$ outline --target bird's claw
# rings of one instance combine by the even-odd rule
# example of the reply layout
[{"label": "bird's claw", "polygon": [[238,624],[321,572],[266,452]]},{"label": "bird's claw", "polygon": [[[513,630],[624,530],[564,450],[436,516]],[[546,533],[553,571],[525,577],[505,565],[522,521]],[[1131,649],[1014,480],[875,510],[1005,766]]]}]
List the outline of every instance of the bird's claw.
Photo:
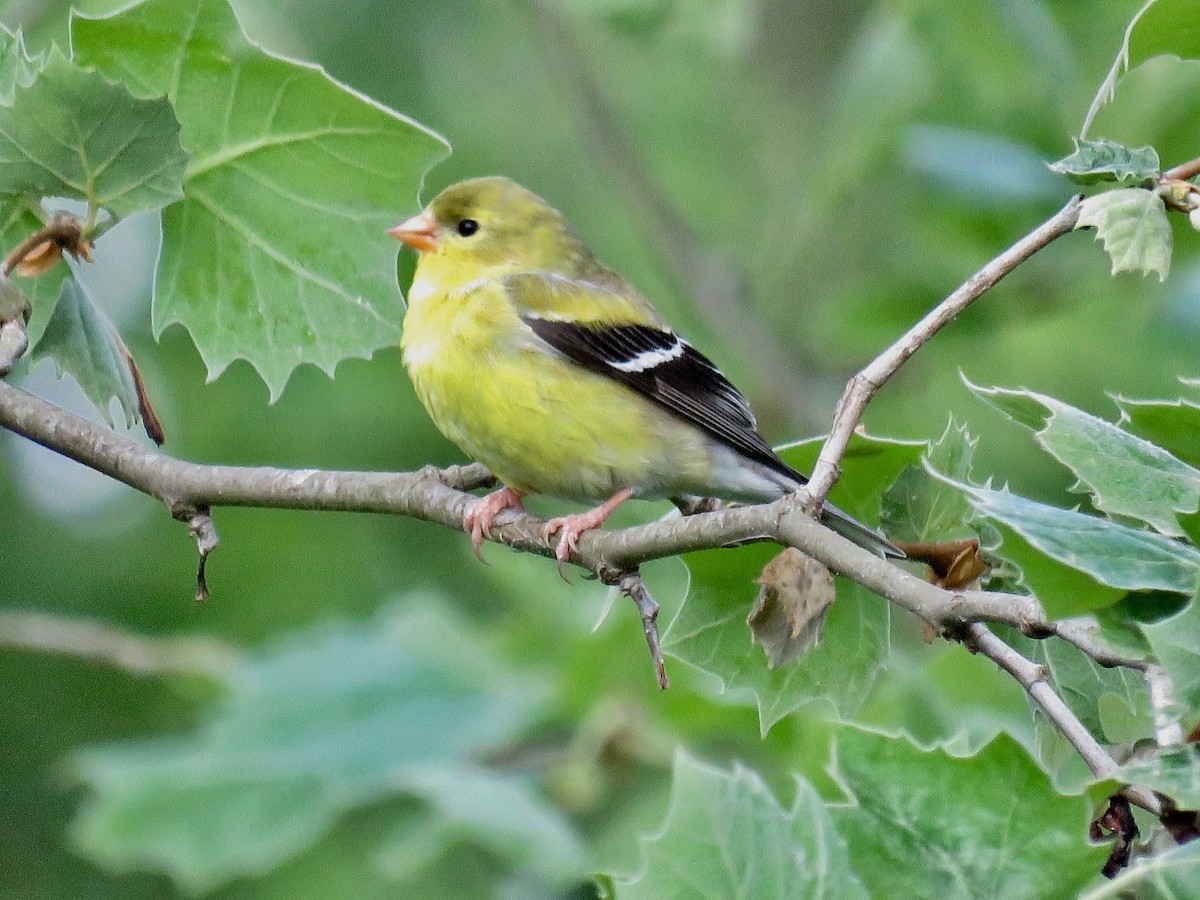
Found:
[{"label": "bird's claw", "polygon": [[581,516],[556,517],[547,521],[542,532],[543,539],[549,541],[558,531],[562,533],[557,545],[555,554],[558,572],[561,578],[570,585],[570,580],[566,573],[565,566],[569,561],[571,555],[576,549],[579,536],[586,530],[598,526],[592,525],[580,526],[576,520]]},{"label": "bird's claw", "polygon": [[507,509],[524,510],[520,493],[506,486],[498,490],[476,499],[469,504],[463,515],[463,529],[470,534],[473,552],[479,561],[487,564],[482,551],[483,540],[492,538],[492,526],[497,515]]}]

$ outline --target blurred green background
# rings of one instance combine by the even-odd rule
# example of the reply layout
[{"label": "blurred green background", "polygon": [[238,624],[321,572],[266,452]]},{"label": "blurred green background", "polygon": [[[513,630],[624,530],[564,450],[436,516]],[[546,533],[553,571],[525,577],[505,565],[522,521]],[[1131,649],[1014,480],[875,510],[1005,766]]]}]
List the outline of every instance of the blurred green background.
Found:
[{"label": "blurred green background", "polygon": [[[1042,165],[1064,154],[1139,2],[1128,0],[524,0],[415,3],[392,0],[234,2],[247,33],[269,49],[318,63],[340,80],[442,133],[455,153],[430,173],[422,201],[460,177],[503,172],[560,207],[598,254],[634,282],[752,398],[766,436],[777,443],[822,432],[846,378],[984,262],[1057,209],[1073,190]],[[546,692],[538,717],[496,764],[526,772],[586,844],[587,868],[632,872],[638,861],[636,837],[662,819],[672,750],[681,744],[706,760],[754,764],[786,798],[793,769],[820,779],[826,739],[819,708],[790,716],[761,741],[754,709],[675,662],[671,692],[657,692],[634,611],[622,602],[594,634],[607,592],[589,581],[564,586],[547,562],[488,547],[489,568],[474,563],[465,536],[403,518],[225,509],[215,513],[222,544],[208,567],[212,600],[193,604],[195,543],[156,503],[4,432],[0,439],[0,608],[93,619],[134,635],[205,637],[242,650],[327,620],[361,620],[390,605],[439,604],[488,635],[488,652]],[[1180,216],[1169,282],[1109,274],[1109,262],[1088,234],[1066,236],[1000,285],[923,350],[877,398],[865,419],[870,430],[899,438],[936,439],[952,415],[980,437],[977,473],[1064,504],[1069,478],[1033,449],[1030,437],[975,400],[960,382],[1033,388],[1111,418],[1109,395],[1176,397],[1179,376],[1194,376],[1200,309],[1200,255]],[[238,362],[211,384],[185,332],[172,327],[157,344],[149,334],[149,292],[158,231],[154,220],[134,218],[102,239],[90,275],[139,360],[167,431],[166,451],[194,461],[396,471],[461,461],[420,410],[394,349],[341,364],[333,381],[312,369],[299,370],[275,406],[248,365]],[[110,873],[76,851],[70,829],[85,794],[71,768],[77,749],[188,731],[217,689],[203,677],[142,675],[67,654],[0,648],[0,898],[172,898],[179,890],[162,873]],[[400,888],[361,853],[400,799],[384,799],[340,818],[321,840],[281,868],[219,888],[214,897],[468,896],[512,888],[484,852],[460,847],[431,861]],[[865,716],[932,740],[1005,722],[1028,732],[1019,690],[957,647],[922,645],[911,622],[899,619],[897,657]],[[1199,154],[1200,66],[1160,59],[1131,74],[1091,134],[1157,147],[1166,166]],[[0,5],[3,22],[24,28],[33,48],[65,40],[68,3],[17,0]],[[23,386],[93,417],[78,391],[41,365]],[[680,565],[665,562],[655,573],[668,623],[684,590]],[[664,510],[644,504],[621,511],[627,523]],[[118,4],[92,1],[78,6],[97,13]],[[403,253],[398,267],[404,285],[413,261]]]}]

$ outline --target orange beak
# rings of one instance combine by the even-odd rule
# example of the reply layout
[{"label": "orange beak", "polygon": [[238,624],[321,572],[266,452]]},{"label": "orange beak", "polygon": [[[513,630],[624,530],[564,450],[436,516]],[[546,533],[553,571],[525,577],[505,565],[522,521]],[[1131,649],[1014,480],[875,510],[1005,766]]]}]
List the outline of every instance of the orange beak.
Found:
[{"label": "orange beak", "polygon": [[426,210],[389,229],[387,234],[420,251],[435,251],[438,246],[437,234],[438,226],[431,214]]}]

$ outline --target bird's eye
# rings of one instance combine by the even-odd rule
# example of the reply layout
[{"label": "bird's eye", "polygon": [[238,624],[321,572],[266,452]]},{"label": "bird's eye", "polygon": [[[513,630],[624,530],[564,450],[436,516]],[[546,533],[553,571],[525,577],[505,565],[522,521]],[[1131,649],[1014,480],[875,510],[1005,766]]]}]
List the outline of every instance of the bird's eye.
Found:
[{"label": "bird's eye", "polygon": [[468,237],[476,233],[480,227],[478,221],[470,218],[464,218],[457,223],[456,229],[458,234],[464,237]]}]

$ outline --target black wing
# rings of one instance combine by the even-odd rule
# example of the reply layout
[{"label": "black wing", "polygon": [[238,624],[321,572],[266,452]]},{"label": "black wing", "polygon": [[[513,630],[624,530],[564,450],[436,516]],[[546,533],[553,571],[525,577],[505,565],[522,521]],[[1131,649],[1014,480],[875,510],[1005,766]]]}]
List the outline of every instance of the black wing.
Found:
[{"label": "black wing", "polygon": [[745,398],[709,359],[671,331],[644,325],[607,325],[600,323],[572,323],[527,314],[521,318],[544,342],[581,366],[614,379],[650,399],[748,457],[792,479],[807,480],[780,459],[756,430],[756,422]]}]

